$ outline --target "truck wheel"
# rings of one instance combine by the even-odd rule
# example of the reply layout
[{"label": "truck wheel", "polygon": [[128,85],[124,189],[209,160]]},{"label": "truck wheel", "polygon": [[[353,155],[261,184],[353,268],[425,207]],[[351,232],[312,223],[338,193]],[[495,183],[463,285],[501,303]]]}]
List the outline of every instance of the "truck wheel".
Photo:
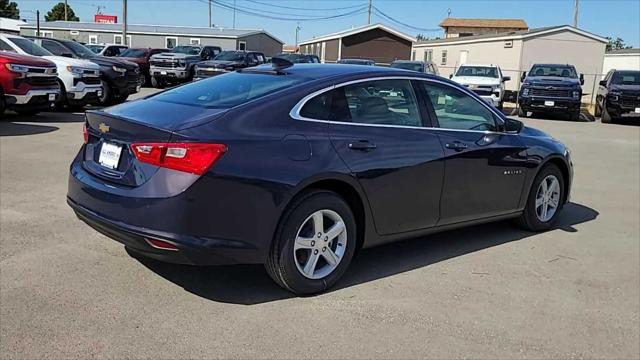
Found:
[{"label": "truck wheel", "polygon": [[160,89],[164,87],[164,82],[160,80],[159,80],[155,77],[151,77],[151,85],[155,88]]},{"label": "truck wheel", "polygon": [[573,121],[580,121],[580,110],[570,113],[570,120]]},{"label": "truck wheel", "polygon": [[64,110],[65,107],[68,106],[68,101],[66,93],[66,90],[63,83],[58,78],[58,82],[60,89],[60,95],[54,105],[55,110],[60,111]]},{"label": "truck wheel", "polygon": [[114,94],[110,86],[106,81],[102,80],[101,79],[102,91],[102,96],[98,98],[98,104],[102,106],[107,106],[111,104],[114,100]]},{"label": "truck wheel", "polygon": [[602,111],[599,105],[596,100],[595,108],[594,113],[595,118],[596,117],[600,117],[602,113]]},{"label": "truck wheel", "polygon": [[612,122],[612,118],[608,112],[606,106],[602,109],[601,122],[604,123],[610,123]]},{"label": "truck wheel", "polygon": [[504,102],[502,99],[499,103],[497,108],[502,111],[503,109]]},{"label": "truck wheel", "polygon": [[518,110],[518,116],[520,117],[522,117],[526,118],[527,116],[527,111],[521,107],[519,107]]},{"label": "truck wheel", "polygon": [[3,91],[0,90],[0,119],[2,119],[4,117],[4,113],[6,109],[6,106],[5,99]]}]

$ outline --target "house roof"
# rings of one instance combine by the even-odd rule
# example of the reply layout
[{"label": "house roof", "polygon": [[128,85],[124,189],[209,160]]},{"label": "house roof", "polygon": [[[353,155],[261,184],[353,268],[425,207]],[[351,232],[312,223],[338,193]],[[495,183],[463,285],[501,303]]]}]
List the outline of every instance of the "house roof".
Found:
[{"label": "house roof", "polygon": [[376,29],[380,29],[395,35],[399,37],[408,41],[414,42],[417,40],[411,36],[396,30],[392,28],[380,23],[374,24],[358,27],[341,31],[334,33],[316,37],[299,43],[299,45],[304,45],[324,41],[337,39]]},{"label": "house roof", "polygon": [[604,54],[607,55],[625,55],[636,54],[640,54],[640,48],[631,48],[629,49],[621,49],[608,51]]},{"label": "house roof", "polygon": [[528,29],[528,26],[524,20],[520,19],[482,19],[460,18],[447,18],[441,22],[438,26],[445,27],[459,27],[494,28],[509,28]]},{"label": "house roof", "polygon": [[[274,36],[263,30],[257,29],[231,29],[216,27],[212,28],[204,27],[180,26],[162,25],[133,24],[127,24],[127,34],[143,34],[160,35],[183,36],[195,36],[225,38],[237,38],[257,34],[264,34],[283,44],[285,43]],[[52,22],[40,22],[40,28],[46,30],[66,30],[87,31],[122,32],[122,24],[88,22],[54,21]],[[22,27],[35,30],[36,24],[30,22]]]},{"label": "house roof", "polygon": [[492,41],[501,40],[499,41],[525,39],[531,37],[562,31],[570,31],[590,38],[603,43],[608,43],[608,39],[592,33],[567,25],[544,27],[518,31],[494,34],[486,34],[451,38],[428,40],[418,42],[413,45],[418,47],[443,44],[448,43],[457,44]]},{"label": "house roof", "polygon": [[7,18],[0,17],[0,29],[8,31],[19,32],[21,26],[25,25],[27,23],[23,20],[19,20]]}]

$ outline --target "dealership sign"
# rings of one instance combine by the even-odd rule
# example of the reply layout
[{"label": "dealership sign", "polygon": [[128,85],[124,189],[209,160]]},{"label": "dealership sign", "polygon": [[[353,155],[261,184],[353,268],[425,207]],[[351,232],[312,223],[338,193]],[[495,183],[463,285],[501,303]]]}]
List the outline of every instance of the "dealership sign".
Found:
[{"label": "dealership sign", "polygon": [[99,23],[117,23],[117,16],[100,14],[96,14],[94,17],[94,22]]}]

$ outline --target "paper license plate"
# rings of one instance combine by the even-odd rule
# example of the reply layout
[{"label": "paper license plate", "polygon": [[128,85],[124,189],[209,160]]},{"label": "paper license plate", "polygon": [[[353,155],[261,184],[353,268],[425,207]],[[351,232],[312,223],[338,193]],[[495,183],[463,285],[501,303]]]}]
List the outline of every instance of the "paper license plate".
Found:
[{"label": "paper license plate", "polygon": [[98,90],[97,92],[97,96],[99,97],[102,96],[102,90]]},{"label": "paper license plate", "polygon": [[136,87],[136,92],[139,92],[141,88],[140,84],[139,86],[138,84]]},{"label": "paper license plate", "polygon": [[55,101],[56,95],[57,94],[48,94],[48,100],[51,101]]},{"label": "paper license plate", "polygon": [[160,74],[163,75],[167,75],[167,72],[165,71],[161,71]]},{"label": "paper license plate", "polygon": [[640,107],[636,108],[635,109],[635,113],[639,113],[640,115]]},{"label": "paper license plate", "polygon": [[553,101],[545,101],[544,104],[546,106],[554,106],[555,104],[555,102]]},{"label": "paper license plate", "polygon": [[121,146],[114,144],[105,142],[102,145],[100,152],[99,159],[99,163],[103,166],[110,169],[117,169],[122,150]]}]

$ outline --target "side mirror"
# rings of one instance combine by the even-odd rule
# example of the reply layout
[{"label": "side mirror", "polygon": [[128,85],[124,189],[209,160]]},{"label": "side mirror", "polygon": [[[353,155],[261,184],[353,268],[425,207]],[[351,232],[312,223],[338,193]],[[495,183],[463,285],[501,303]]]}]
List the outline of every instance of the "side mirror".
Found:
[{"label": "side mirror", "polygon": [[581,73],[580,76],[580,81],[581,85],[584,85],[584,74]]},{"label": "side mirror", "polygon": [[606,80],[600,80],[599,83],[600,86],[606,87],[607,85],[607,84]]},{"label": "side mirror", "polygon": [[502,80],[503,82],[510,81],[511,79],[511,77],[509,76],[503,76]]},{"label": "side mirror", "polygon": [[452,79],[453,78],[453,74],[450,74],[449,77],[449,79]]},{"label": "side mirror", "polygon": [[525,82],[524,81],[526,77],[526,71],[523,71],[521,77],[521,82]]},{"label": "side mirror", "polygon": [[512,133],[517,133],[521,132],[524,127],[524,126],[523,122],[514,119],[508,118],[506,118],[505,125],[505,132]]}]

